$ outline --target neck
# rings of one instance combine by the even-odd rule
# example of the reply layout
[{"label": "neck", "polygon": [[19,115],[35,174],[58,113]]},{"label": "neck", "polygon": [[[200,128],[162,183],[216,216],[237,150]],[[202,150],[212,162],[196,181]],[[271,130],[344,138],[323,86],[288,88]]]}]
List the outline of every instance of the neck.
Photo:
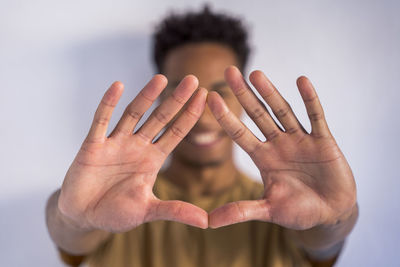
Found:
[{"label": "neck", "polygon": [[211,195],[216,194],[230,187],[237,181],[238,171],[234,165],[232,157],[222,162],[214,164],[192,164],[184,161],[173,155],[172,156],[171,163],[164,172],[167,179],[190,194],[191,195]]}]

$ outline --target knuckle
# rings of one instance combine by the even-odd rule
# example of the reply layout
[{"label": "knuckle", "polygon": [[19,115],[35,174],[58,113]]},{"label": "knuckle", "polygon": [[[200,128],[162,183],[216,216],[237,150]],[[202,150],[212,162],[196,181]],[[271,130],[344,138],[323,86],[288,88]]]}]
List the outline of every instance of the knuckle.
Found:
[{"label": "knuckle", "polygon": [[311,134],[314,138],[319,139],[324,139],[326,136],[323,134],[314,132],[313,130],[311,133]]},{"label": "knuckle", "polygon": [[200,113],[199,115],[198,113],[194,111],[189,109],[185,109],[184,112],[186,115],[195,119],[197,119],[200,117]]},{"label": "knuckle", "polygon": [[275,129],[276,130],[272,130],[268,133],[267,134],[267,139],[272,140],[273,140],[278,137],[281,132],[280,131]]},{"label": "knuckle", "polygon": [[220,121],[220,123],[225,120],[227,115],[229,112],[230,111],[223,113],[218,116],[218,118],[216,118],[219,123]]},{"label": "knuckle", "polygon": [[179,217],[181,215],[182,211],[182,203],[178,203],[177,205],[173,207],[171,212],[174,217]]},{"label": "knuckle", "polygon": [[244,136],[245,132],[246,132],[244,128],[245,127],[241,127],[237,129],[232,133],[232,138],[235,140],[237,140]]},{"label": "knuckle", "polygon": [[275,111],[275,115],[279,118],[282,118],[288,115],[290,111],[290,107],[286,106],[287,107],[279,108]]},{"label": "knuckle", "polygon": [[286,128],[286,133],[291,134],[295,134],[299,132],[299,128],[295,127],[291,127],[287,129]]},{"label": "knuckle", "polygon": [[261,118],[266,116],[266,112],[265,109],[258,107],[256,107],[252,112],[253,119],[257,120]]},{"label": "knuckle", "polygon": [[128,109],[127,112],[127,114],[135,120],[139,120],[140,119],[142,115],[137,111],[132,109]]},{"label": "knuckle", "polygon": [[185,99],[181,97],[174,92],[171,96],[173,100],[182,105],[184,105],[186,103]]},{"label": "knuckle", "polygon": [[108,107],[114,108],[116,105],[109,102],[104,99],[102,99],[101,104]]},{"label": "knuckle", "polygon": [[146,142],[150,142],[151,138],[145,134],[141,131],[139,131],[135,134],[138,136],[144,141]]},{"label": "knuckle", "polygon": [[163,112],[157,109],[158,110],[155,110],[154,116],[159,122],[163,124],[167,124],[169,121],[169,116]]},{"label": "knuckle", "polygon": [[319,121],[324,119],[324,115],[321,113],[311,113],[309,114],[308,115],[308,116],[311,122],[312,121]]},{"label": "knuckle", "polygon": [[128,130],[124,129],[117,128],[116,130],[115,128],[115,133],[122,136],[129,136],[133,134],[133,131]]},{"label": "knuckle", "polygon": [[310,98],[306,99],[304,99],[305,104],[306,103],[310,103],[315,101],[319,99],[318,98],[316,95]]},{"label": "knuckle", "polygon": [[235,202],[234,202],[236,207],[238,211],[239,219],[239,221],[242,221],[246,219],[246,217],[245,213],[241,207],[239,203]]},{"label": "knuckle", "polygon": [[185,134],[183,130],[176,126],[171,126],[171,130],[172,134],[178,137],[178,138],[183,139],[185,136]]},{"label": "knuckle", "polygon": [[249,151],[248,150],[248,154],[251,156],[249,157],[252,157],[256,156],[257,153],[261,148],[262,150],[261,145],[263,143],[257,143],[254,147],[254,148]]},{"label": "knuckle", "polygon": [[108,119],[109,118],[100,116],[95,118],[95,123],[98,125],[104,126],[108,124]]},{"label": "knuckle", "polygon": [[236,90],[235,95],[237,96],[235,97],[240,97],[244,95],[248,92],[247,89],[246,89],[242,87],[241,87],[237,89]]},{"label": "knuckle", "polygon": [[146,95],[142,90],[141,92],[140,90],[139,95],[141,98],[142,99],[150,103],[152,103],[154,100],[150,97]]},{"label": "knuckle", "polygon": [[262,96],[264,99],[268,99],[274,96],[277,92],[277,91],[278,90],[274,89],[271,91],[273,92],[267,93],[262,94]]}]

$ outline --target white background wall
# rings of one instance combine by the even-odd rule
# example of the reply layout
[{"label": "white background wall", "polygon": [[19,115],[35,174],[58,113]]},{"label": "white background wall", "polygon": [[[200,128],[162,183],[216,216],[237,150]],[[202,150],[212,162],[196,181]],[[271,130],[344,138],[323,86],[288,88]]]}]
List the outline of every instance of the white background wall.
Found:
[{"label": "white background wall", "polygon": [[[65,173],[87,132],[94,111],[105,89],[115,80],[123,80],[127,89],[113,119],[114,123],[124,107],[153,73],[150,61],[150,35],[155,24],[170,10],[182,11],[189,7],[200,7],[204,1],[147,1],[99,0],[95,1],[1,0],[0,5],[0,154],[0,255],[2,266],[62,266],[47,233],[44,218],[45,201],[51,192],[61,185]],[[213,1],[214,8],[237,14],[246,19],[251,28],[251,39],[255,50],[248,66],[264,70],[291,104],[305,126],[309,129],[304,107],[295,85],[295,79],[302,74],[309,76],[314,83],[322,101],[330,127],[353,169],[357,181],[360,216],[358,223],[349,240],[337,266],[398,266],[400,210],[398,197],[400,182],[398,175],[399,159],[399,123],[398,114],[400,54],[400,1],[233,1]],[[258,172],[247,156],[237,148],[238,164],[255,178]]]}]

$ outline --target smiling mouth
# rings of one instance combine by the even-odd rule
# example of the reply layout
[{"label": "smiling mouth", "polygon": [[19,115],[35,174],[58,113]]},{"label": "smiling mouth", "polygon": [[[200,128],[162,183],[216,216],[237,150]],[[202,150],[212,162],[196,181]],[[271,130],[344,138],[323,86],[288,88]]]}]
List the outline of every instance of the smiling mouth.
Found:
[{"label": "smiling mouth", "polygon": [[213,145],[217,143],[222,139],[223,135],[219,132],[190,132],[184,139],[193,145],[201,147],[208,147]]}]

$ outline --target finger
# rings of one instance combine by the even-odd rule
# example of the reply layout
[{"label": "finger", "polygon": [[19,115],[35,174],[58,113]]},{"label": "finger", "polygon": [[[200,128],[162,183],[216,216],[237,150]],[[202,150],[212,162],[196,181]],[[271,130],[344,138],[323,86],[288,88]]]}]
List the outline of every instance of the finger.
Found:
[{"label": "finger", "polygon": [[309,117],[311,124],[312,128],[311,135],[324,137],[325,136],[329,136],[330,134],[329,128],[326,121],[323,110],[316,92],[313,86],[308,78],[304,76],[302,76],[297,79],[297,85],[306,107],[307,113]]},{"label": "finger", "polygon": [[267,201],[263,199],[261,200],[249,200],[233,202],[224,205],[212,211],[209,215],[209,228],[216,228],[237,223],[253,220],[266,221],[270,221],[269,211],[269,207]]},{"label": "finger", "polygon": [[214,116],[221,126],[233,140],[249,154],[251,155],[256,149],[260,142],[246,126],[231,112],[222,98],[217,92],[210,92],[208,95],[207,102]]},{"label": "finger", "polygon": [[190,225],[204,229],[208,228],[208,213],[202,209],[192,204],[186,202],[175,200],[164,201],[157,199],[152,203],[150,211],[150,217],[149,215],[147,221],[165,220],[178,222]]},{"label": "finger", "polygon": [[174,117],[185,104],[189,99],[198,86],[198,80],[194,75],[189,75],[184,78],[170,96],[169,95],[162,104],[155,109],[148,119],[137,132],[137,133],[148,141],[151,142],[154,138]]},{"label": "finger", "polygon": [[199,88],[199,89],[187,107],[177,119],[155,143],[165,154],[169,154],[176,147],[192,128],[198,120],[204,111],[207,94],[208,91],[204,88]]},{"label": "finger", "polygon": [[149,81],[139,93],[131,102],[126,108],[121,118],[113,131],[109,136],[112,136],[118,133],[125,135],[132,135],[134,129],[139,121],[143,115],[150,107],[162,91],[166,86],[167,80],[165,76],[157,74]]},{"label": "finger", "polygon": [[256,124],[267,139],[267,140],[271,140],[279,135],[282,131],[270,115],[267,109],[264,104],[260,101],[251,89],[243,77],[239,70],[236,67],[232,66],[227,68],[225,72],[225,78],[234,93],[246,112],[250,117]]},{"label": "finger", "polygon": [[296,117],[287,101],[283,98],[275,87],[261,71],[255,71],[251,73],[250,78],[251,83],[252,83],[263,98],[271,108],[276,117],[281,123],[284,128],[286,133],[292,134],[299,133],[306,133],[305,129],[301,125]]},{"label": "finger", "polygon": [[120,81],[115,81],[105,93],[95,113],[93,121],[86,140],[90,142],[101,142],[105,140],[108,126],[112,113],[120,98],[122,94],[124,86]]}]

